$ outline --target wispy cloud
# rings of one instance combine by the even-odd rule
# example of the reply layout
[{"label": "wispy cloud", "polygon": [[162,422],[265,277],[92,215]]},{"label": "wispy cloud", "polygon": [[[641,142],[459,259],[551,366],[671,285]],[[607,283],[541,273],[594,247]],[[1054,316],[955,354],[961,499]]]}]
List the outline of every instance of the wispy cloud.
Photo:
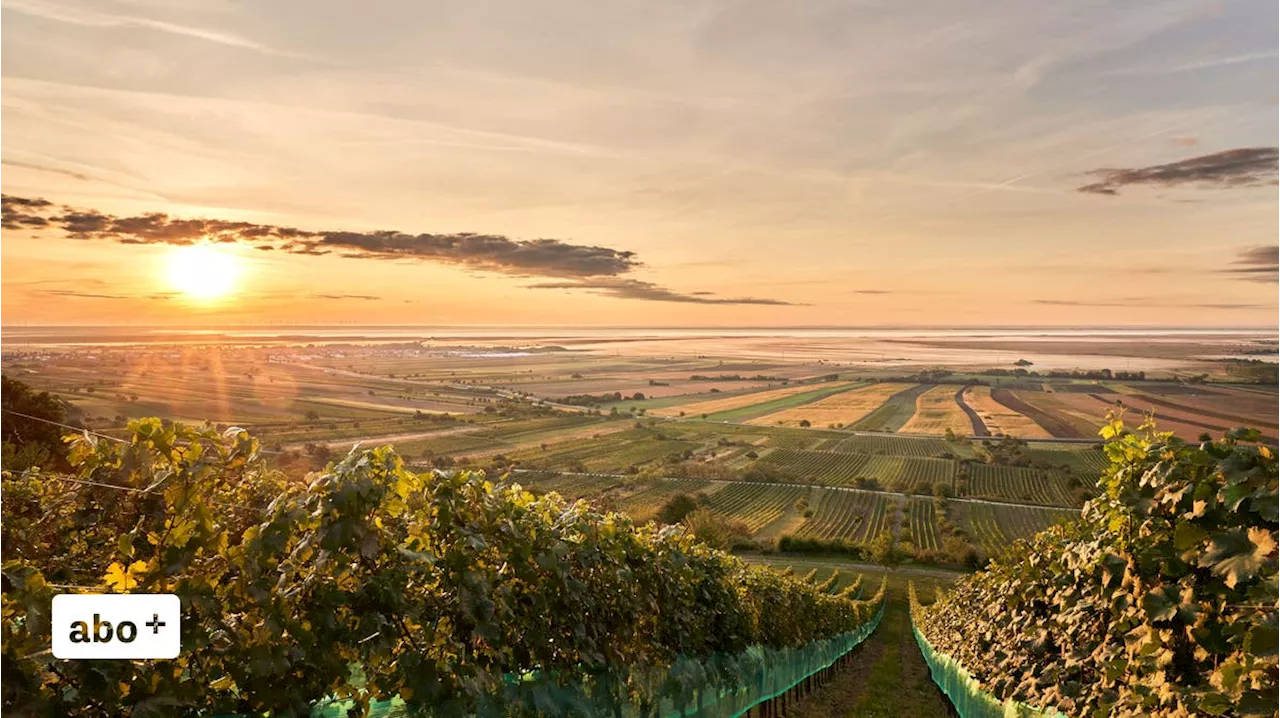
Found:
[{"label": "wispy cloud", "polygon": [[703,304],[721,304],[794,306],[795,303],[776,299],[749,297],[730,298],[709,296],[713,293],[701,291],[686,293],[676,292],[646,281],[621,278],[611,278],[558,282],[550,282],[528,285],[529,288],[546,289],[587,289],[606,296],[628,299],[637,299],[649,301]]},{"label": "wispy cloud", "polygon": [[312,294],[308,296],[313,299],[342,300],[359,300],[372,301],[381,300],[382,298],[374,295],[354,294]]},{"label": "wispy cloud", "polygon": [[1256,147],[1223,151],[1170,163],[1139,168],[1103,168],[1089,172],[1100,180],[1077,188],[1079,192],[1116,196],[1122,186],[1147,185],[1166,187],[1181,185],[1201,185],[1227,188],[1275,184],[1279,152],[1276,147]]},{"label": "wispy cloud", "polygon": [[1135,297],[1109,301],[1042,299],[1033,300],[1032,304],[1055,306],[1079,307],[1114,308],[1137,308],[1141,307],[1156,308],[1236,310],[1243,309],[1265,309],[1275,305],[1253,303],[1209,302],[1194,302],[1172,303],[1156,301],[1148,297]]},{"label": "wispy cloud", "polygon": [[1231,267],[1220,271],[1251,281],[1266,283],[1277,283],[1280,279],[1280,246],[1257,246],[1242,251]]},{"label": "wispy cloud", "polygon": [[107,13],[34,0],[5,0],[4,10],[11,10],[35,17],[87,27],[103,28],[124,27],[142,28],[206,41],[231,47],[251,50],[266,54],[285,56],[299,56],[294,53],[280,50],[232,33],[140,17]]}]

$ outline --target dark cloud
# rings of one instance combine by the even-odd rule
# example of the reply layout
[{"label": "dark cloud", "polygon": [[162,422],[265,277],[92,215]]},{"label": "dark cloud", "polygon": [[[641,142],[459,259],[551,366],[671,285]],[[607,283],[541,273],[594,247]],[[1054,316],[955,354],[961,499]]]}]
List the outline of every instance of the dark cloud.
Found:
[{"label": "dark cloud", "polygon": [[710,297],[707,292],[679,293],[646,281],[620,278],[598,279],[541,283],[527,286],[531,288],[546,289],[587,289],[606,296],[628,299],[637,299],[649,301],[706,304],[733,304],[787,306],[794,306],[794,303],[775,299],[750,297],[732,298]]},{"label": "dark cloud", "polygon": [[1253,247],[1242,251],[1231,267],[1220,271],[1251,281],[1266,283],[1278,283],[1280,276],[1280,245]]},{"label": "dark cloud", "polygon": [[58,208],[46,201],[5,195],[1,200],[0,225],[7,229],[51,229],[77,239],[112,241],[125,244],[189,245],[201,241],[239,243],[265,250],[277,250],[310,256],[337,253],[344,257],[431,261],[523,276],[540,276],[562,278],[615,276],[629,272],[640,265],[633,252],[598,246],[573,244],[556,239],[515,240],[499,235],[464,233],[455,234],[409,233],[394,231],[355,232],[332,230],[304,230],[290,227],[211,219],[183,219],[157,213],[122,218],[91,210]]},{"label": "dark cloud", "polygon": [[1192,184],[1227,188],[1275,184],[1279,151],[1277,147],[1256,147],[1223,151],[1171,163],[1140,168],[1101,168],[1088,173],[1097,177],[1098,181],[1076,188],[1081,192],[1106,195],[1117,195],[1121,187],[1133,185],[1146,185],[1164,187]]},{"label": "dark cloud", "polygon": [[309,298],[318,299],[345,300],[381,300],[381,297],[372,295],[350,294],[312,294]]},{"label": "dark cloud", "polygon": [[[468,233],[442,234],[381,231],[304,230],[292,227],[212,219],[175,218],[158,212],[123,218],[92,210],[58,207],[49,201],[4,195],[0,200],[0,226],[9,230],[56,231],[72,238],[141,245],[189,245],[201,242],[237,243],[260,250],[312,256],[333,255],[345,258],[429,261],[520,276],[553,278],[560,281],[532,285],[539,288],[582,289],[613,297],[651,301],[718,304],[792,305],[786,301],[757,297],[723,298],[704,291],[682,294],[645,281],[619,277],[642,266],[633,252],[598,246],[573,244],[557,239],[514,240],[500,235]],[[312,295],[318,299],[377,300],[377,296],[336,293]]]}]

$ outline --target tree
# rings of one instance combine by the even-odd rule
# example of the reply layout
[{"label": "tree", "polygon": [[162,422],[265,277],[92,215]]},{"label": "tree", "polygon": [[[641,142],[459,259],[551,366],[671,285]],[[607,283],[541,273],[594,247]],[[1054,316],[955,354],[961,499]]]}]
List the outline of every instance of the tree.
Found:
[{"label": "tree", "polygon": [[875,538],[869,546],[869,556],[873,562],[890,568],[895,567],[901,563],[903,558],[902,552],[892,534],[886,531]]},{"label": "tree", "polygon": [[320,417],[319,413],[315,410],[312,409],[307,411],[304,416],[309,421],[319,421]]},{"label": "tree", "polygon": [[688,515],[698,509],[698,504],[696,499],[687,494],[681,493],[668,500],[659,512],[658,517],[664,524],[678,524]]},{"label": "tree", "polygon": [[807,428],[811,426],[811,422],[807,419],[801,419],[799,422],[799,426],[803,428]]},{"label": "tree", "polygon": [[66,404],[48,392],[37,392],[25,383],[7,376],[0,376],[0,404],[6,410],[0,424],[0,438],[3,442],[3,468],[13,471],[20,471],[36,466],[48,468],[65,468],[67,452],[62,437],[68,430],[49,422],[66,423]]}]

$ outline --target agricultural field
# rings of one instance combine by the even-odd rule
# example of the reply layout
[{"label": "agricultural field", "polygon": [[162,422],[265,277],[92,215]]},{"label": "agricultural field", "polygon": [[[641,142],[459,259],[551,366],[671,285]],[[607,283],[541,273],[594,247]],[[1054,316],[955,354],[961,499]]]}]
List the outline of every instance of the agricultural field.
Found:
[{"label": "agricultural field", "polygon": [[1012,411],[1028,417],[1041,427],[1054,438],[1095,438],[1106,412],[1099,412],[1091,406],[1088,411],[1083,411],[1069,402],[1071,395],[1062,393],[1050,393],[1019,390],[993,389],[992,398]]},{"label": "agricultural field", "polygon": [[1273,398],[1242,390],[1196,386],[1157,384],[1136,384],[1132,385],[1116,385],[1116,390],[1125,396],[1125,401],[1130,396],[1149,405],[1154,409],[1186,415],[1197,415],[1231,425],[1251,426],[1274,432],[1277,428],[1276,403]]},{"label": "agricultural field", "polygon": [[632,429],[615,433],[605,440],[590,437],[551,445],[544,449],[540,446],[520,450],[506,455],[509,459],[519,461],[525,468],[548,468],[575,471],[611,471],[618,472],[697,448],[698,444],[669,438],[648,429]]},{"label": "agricultural field", "polygon": [[[682,416],[698,417],[704,415],[708,416],[725,414],[762,405],[768,405],[772,402],[782,400],[791,400],[798,395],[804,395],[817,390],[826,390],[835,391],[853,386],[849,381],[819,384],[793,384],[786,387],[761,391],[748,392],[707,400],[661,407],[651,410],[652,415],[669,417]],[[716,420],[725,421],[729,420],[717,416]]]},{"label": "agricultural field", "polygon": [[1094,477],[1108,466],[1108,459],[1103,451],[1090,447],[1064,447],[1060,444],[1033,443],[1028,444],[1025,454],[1035,465],[1060,468],[1066,471]]},{"label": "agricultural field", "polygon": [[744,422],[765,415],[796,407],[803,407],[829,396],[842,393],[859,384],[844,384],[828,383],[829,386],[811,385],[819,387],[810,391],[777,398],[767,402],[719,412],[708,416],[708,420],[724,422]]},{"label": "agricultural field", "polygon": [[855,542],[870,541],[889,527],[888,508],[889,498],[887,494],[856,490],[815,489],[813,493],[813,514],[794,532],[797,536],[817,538],[827,540],[842,539]]},{"label": "agricultural field", "polygon": [[961,456],[970,456],[971,452],[961,445],[948,443],[940,439],[904,437],[888,435],[864,434],[862,435],[838,435],[821,441],[814,448],[825,451],[912,456],[924,458],[943,458],[950,455]]},{"label": "agricultural field", "polygon": [[936,508],[933,500],[929,498],[913,497],[908,500],[905,510],[905,535],[917,548],[936,552],[941,546],[937,524]]},{"label": "agricultural field", "polygon": [[993,399],[991,386],[973,385],[964,393],[964,400],[978,415],[990,434],[998,436],[1003,435],[1027,439],[1050,438],[1050,433],[1030,418]]},{"label": "agricultural field", "polygon": [[1081,505],[1082,501],[1074,492],[1070,475],[1060,471],[1008,466],[1000,466],[977,463],[966,464],[967,478],[967,489],[963,495],[969,497],[1064,507]]},{"label": "agricultural field", "polygon": [[966,436],[975,433],[973,424],[962,406],[958,403],[957,394],[962,389],[953,385],[936,385],[916,397],[916,407],[913,416],[899,429],[900,433],[941,435],[949,430],[957,436]]},{"label": "agricultural field", "polygon": [[729,485],[694,479],[666,479],[614,501],[616,509],[629,515],[634,521],[642,523],[653,519],[665,504],[678,494],[696,495],[703,494],[709,495]]},{"label": "agricultural field", "polygon": [[791,510],[799,499],[808,493],[807,489],[799,487],[792,488],[743,483],[735,483],[726,486],[711,495],[710,506],[713,510],[733,520],[743,522],[752,534],[759,532]]},{"label": "agricultural field", "polygon": [[986,556],[995,556],[1018,539],[1029,537],[1049,526],[1079,516],[1078,510],[985,504],[981,502],[951,502],[952,521],[962,528],[974,543],[979,546]]},{"label": "agricultural field", "polygon": [[900,473],[888,484],[895,490],[913,493],[918,492],[930,494],[932,487],[940,485],[953,489],[958,465],[956,461],[941,459],[910,457],[903,457]]},{"label": "agricultural field", "polygon": [[899,431],[915,414],[917,397],[929,389],[931,385],[922,384],[902,390],[888,398],[881,406],[853,424],[852,428],[859,430],[894,432]]},{"label": "agricultural field", "polygon": [[750,420],[745,423],[764,426],[799,426],[801,421],[808,421],[812,426],[839,428],[857,422],[882,405],[887,399],[911,385],[888,382],[852,389],[810,403],[765,414]]}]

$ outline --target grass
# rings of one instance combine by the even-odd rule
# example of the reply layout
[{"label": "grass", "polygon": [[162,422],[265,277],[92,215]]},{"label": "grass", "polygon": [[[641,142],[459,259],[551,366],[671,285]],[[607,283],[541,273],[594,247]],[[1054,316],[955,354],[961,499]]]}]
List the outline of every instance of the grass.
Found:
[{"label": "grass", "polygon": [[[839,672],[826,684],[788,710],[786,715],[804,718],[897,718],[904,715],[919,718],[942,718],[956,715],[947,698],[932,681],[928,667],[920,653],[913,634],[904,589],[893,585],[889,591],[885,613],[876,631],[861,645],[854,649],[852,665]],[[932,591],[926,589],[923,594],[932,595]],[[870,576],[866,580],[874,586]]]},{"label": "grass", "polygon": [[782,397],[762,403],[745,406],[708,415],[707,419],[713,421],[739,422],[782,410],[799,406],[818,400],[837,393],[856,388],[861,385],[854,384],[833,382],[831,386],[827,386],[807,392]]},{"label": "grass", "polygon": [[901,429],[915,414],[917,397],[930,389],[929,385],[921,384],[902,391],[890,397],[882,405],[859,421],[852,427],[857,430],[869,430],[895,432]]}]

